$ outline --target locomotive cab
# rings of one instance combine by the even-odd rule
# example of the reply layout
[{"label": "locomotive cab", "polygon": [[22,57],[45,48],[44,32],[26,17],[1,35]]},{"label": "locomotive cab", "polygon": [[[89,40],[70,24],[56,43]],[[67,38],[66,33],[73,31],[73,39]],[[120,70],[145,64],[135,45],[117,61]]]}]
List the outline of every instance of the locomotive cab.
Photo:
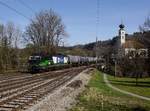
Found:
[{"label": "locomotive cab", "polygon": [[39,71],[39,67],[38,64],[39,64],[41,60],[41,56],[30,56],[28,62],[28,71],[32,73],[37,72]]},{"label": "locomotive cab", "polygon": [[36,55],[34,56],[30,56],[28,62],[28,71],[32,73],[36,73],[42,71],[46,71],[47,70],[49,66],[54,64],[51,56],[42,56]]}]

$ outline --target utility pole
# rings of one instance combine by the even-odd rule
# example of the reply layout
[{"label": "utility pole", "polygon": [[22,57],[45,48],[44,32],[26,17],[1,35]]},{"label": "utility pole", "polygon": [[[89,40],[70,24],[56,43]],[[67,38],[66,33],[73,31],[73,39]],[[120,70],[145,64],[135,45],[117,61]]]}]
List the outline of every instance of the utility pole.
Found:
[{"label": "utility pole", "polygon": [[98,68],[98,57],[97,50],[98,52],[97,48],[98,44],[97,45],[98,41],[96,36],[96,43],[95,47],[96,59],[96,68]]},{"label": "utility pole", "polygon": [[65,47],[64,44],[64,40],[63,43],[63,49]]},{"label": "utility pole", "polygon": [[100,6],[99,8],[100,4],[100,0],[97,0],[97,9],[96,22],[96,42],[95,47],[96,61],[96,68],[98,68],[98,49],[97,51],[98,47],[98,38],[99,32],[98,34],[99,30],[99,26],[100,18],[99,14]]},{"label": "utility pole", "polygon": [[116,77],[117,69],[117,60],[115,60],[115,73],[114,77]]}]

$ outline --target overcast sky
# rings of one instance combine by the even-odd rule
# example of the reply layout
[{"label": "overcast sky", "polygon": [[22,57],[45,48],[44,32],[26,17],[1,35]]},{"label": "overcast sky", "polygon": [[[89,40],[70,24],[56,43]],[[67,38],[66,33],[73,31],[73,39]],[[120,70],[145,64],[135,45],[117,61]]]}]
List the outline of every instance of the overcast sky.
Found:
[{"label": "overcast sky", "polygon": [[[63,21],[66,26],[66,31],[68,32],[69,36],[67,40],[67,45],[83,44],[95,41],[96,35],[96,24],[97,0],[22,0],[22,1],[33,9],[33,11],[25,6],[19,2],[18,1],[20,0],[0,0],[1,1],[14,8],[29,18],[31,18],[34,16],[34,12],[39,12],[40,10],[49,9],[51,8],[61,16]],[[121,22],[121,18],[122,19],[124,24],[125,24],[127,33],[132,33],[136,31],[138,31],[138,26],[143,23],[146,17],[150,12],[150,0],[100,0],[100,25],[98,33],[98,39],[100,40],[104,40],[109,39],[117,35],[118,33],[118,26]],[[14,12],[6,7],[0,4],[0,21],[1,23],[5,23],[9,21],[11,21],[18,25],[23,29],[30,23],[30,21]]]}]

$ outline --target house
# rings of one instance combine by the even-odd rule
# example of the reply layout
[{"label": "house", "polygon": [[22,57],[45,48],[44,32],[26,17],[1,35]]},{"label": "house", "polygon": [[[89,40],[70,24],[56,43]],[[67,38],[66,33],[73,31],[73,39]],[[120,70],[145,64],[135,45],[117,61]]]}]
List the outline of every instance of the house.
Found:
[{"label": "house", "polygon": [[131,38],[133,39],[128,38],[127,40],[126,35],[127,35],[124,28],[126,27],[122,24],[120,24],[119,27],[119,34],[118,49],[118,57],[124,57],[126,56],[130,58],[131,59],[135,57],[139,57],[146,58],[148,57],[148,50],[145,46],[135,39]]}]

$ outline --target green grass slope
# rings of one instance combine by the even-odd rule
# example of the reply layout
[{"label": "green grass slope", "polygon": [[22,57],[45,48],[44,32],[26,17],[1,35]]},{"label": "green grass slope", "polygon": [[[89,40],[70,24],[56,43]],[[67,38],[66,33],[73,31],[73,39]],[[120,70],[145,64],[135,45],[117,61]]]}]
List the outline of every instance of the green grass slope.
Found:
[{"label": "green grass slope", "polygon": [[92,78],[89,83],[85,91],[78,96],[77,99],[77,104],[69,111],[149,111],[150,109],[150,102],[146,101],[136,98],[129,96],[126,95],[119,92],[115,91],[107,86],[104,82],[102,73],[96,70],[93,73]]},{"label": "green grass slope", "polygon": [[149,97],[150,99],[150,78],[142,78],[138,79],[138,85],[136,85],[136,80],[133,78],[126,78],[114,77],[109,75],[108,77],[107,75],[108,79],[112,85],[117,87],[123,90],[128,91],[142,96]]}]

